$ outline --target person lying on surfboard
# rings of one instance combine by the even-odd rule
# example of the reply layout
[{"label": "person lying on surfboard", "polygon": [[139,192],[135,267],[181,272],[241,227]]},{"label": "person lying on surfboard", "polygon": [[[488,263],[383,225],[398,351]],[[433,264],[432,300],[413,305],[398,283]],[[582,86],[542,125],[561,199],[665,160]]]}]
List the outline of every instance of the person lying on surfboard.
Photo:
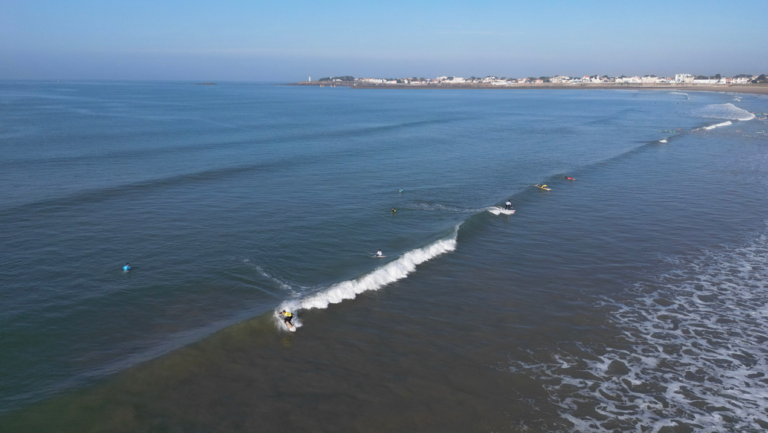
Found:
[{"label": "person lying on surfboard", "polygon": [[564,176],[565,179],[570,181],[575,180],[573,177],[568,176]]},{"label": "person lying on surfboard", "polygon": [[291,322],[293,318],[293,314],[288,311],[284,310],[280,313],[283,317],[283,319],[285,323],[289,328],[293,328],[293,326]]}]

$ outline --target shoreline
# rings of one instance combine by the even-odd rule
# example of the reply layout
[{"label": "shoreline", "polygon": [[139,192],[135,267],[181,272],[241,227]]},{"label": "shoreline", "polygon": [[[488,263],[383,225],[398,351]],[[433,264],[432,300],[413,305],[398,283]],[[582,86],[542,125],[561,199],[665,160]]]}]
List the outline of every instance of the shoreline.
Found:
[{"label": "shoreline", "polygon": [[768,95],[768,85],[757,85],[753,84],[741,85],[650,85],[615,84],[613,85],[599,84],[566,85],[554,84],[531,84],[507,86],[479,85],[469,85],[461,84],[455,85],[447,84],[419,86],[411,85],[378,85],[360,84],[348,81],[325,84],[313,81],[282,84],[288,86],[329,87],[347,87],[351,89],[407,90],[452,90],[456,89],[467,90],[529,90],[533,89],[552,90],[583,90],[588,89],[611,90],[658,90],[681,91],[704,91],[726,93],[736,93]]}]

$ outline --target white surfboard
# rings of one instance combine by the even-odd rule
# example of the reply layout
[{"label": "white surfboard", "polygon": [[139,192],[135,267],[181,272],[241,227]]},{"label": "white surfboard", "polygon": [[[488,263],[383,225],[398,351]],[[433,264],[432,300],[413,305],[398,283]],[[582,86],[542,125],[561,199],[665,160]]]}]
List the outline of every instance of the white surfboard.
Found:
[{"label": "white surfboard", "polygon": [[275,315],[280,321],[282,325],[287,330],[290,332],[296,332],[296,326],[285,322],[284,318],[279,314]]}]

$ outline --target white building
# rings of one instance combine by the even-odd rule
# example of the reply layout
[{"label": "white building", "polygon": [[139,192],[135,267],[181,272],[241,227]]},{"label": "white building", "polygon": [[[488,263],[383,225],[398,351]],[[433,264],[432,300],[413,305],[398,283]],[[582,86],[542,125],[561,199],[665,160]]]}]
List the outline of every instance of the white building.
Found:
[{"label": "white building", "polygon": [[563,83],[568,83],[570,80],[571,79],[567,76],[558,76],[551,78],[550,81],[552,83],[558,84]]},{"label": "white building", "polygon": [[694,79],[693,82],[695,84],[716,84],[720,81],[717,79],[712,79],[706,78],[708,79]]},{"label": "white building", "polygon": [[654,75],[646,75],[640,80],[644,84],[655,84],[659,82],[659,78]]},{"label": "white building", "polygon": [[695,78],[693,75],[689,74],[676,74],[674,78],[674,82],[677,83],[691,83],[693,82]]}]

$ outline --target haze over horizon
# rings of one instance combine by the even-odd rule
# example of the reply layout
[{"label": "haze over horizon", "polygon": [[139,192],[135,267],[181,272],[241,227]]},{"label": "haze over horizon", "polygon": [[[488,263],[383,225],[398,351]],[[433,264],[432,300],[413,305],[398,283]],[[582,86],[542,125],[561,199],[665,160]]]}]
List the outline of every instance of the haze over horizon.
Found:
[{"label": "haze over horizon", "polygon": [[709,75],[759,74],[768,72],[768,27],[764,23],[764,2],[746,0],[731,8],[715,1],[646,2],[640,7],[605,1],[528,3],[448,1],[416,3],[400,1],[365,4],[340,0],[318,3],[303,1],[280,4],[226,0],[220,3],[168,1],[158,4],[145,0],[126,3],[79,0],[65,2],[8,0],[0,19],[0,79],[294,81],[341,75],[389,77],[482,76],[627,75],[691,73]]}]

